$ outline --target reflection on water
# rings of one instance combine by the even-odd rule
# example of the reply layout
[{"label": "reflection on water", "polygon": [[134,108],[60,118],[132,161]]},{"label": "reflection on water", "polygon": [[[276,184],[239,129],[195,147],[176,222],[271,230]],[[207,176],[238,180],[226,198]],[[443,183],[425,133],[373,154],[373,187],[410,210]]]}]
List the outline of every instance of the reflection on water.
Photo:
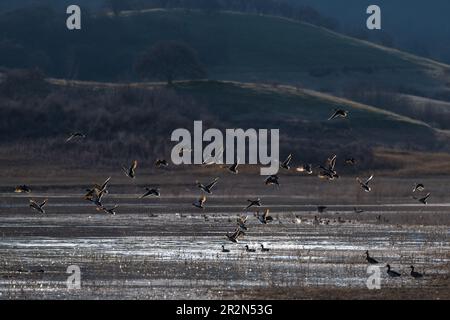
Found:
[{"label": "reflection on water", "polygon": [[[356,222],[313,226],[312,221],[295,220],[288,214],[267,225],[262,225],[250,215],[247,234],[238,245],[227,241],[225,234],[235,228],[235,215],[218,211],[207,219],[197,212],[185,214],[161,214],[157,217],[128,211],[114,216],[99,214],[87,204],[77,202],[73,205],[83,212],[61,212],[42,216],[23,211],[12,214],[0,210],[0,286],[1,298],[27,297],[46,298],[179,298],[210,298],[225,290],[231,290],[262,287],[317,287],[364,288],[368,276],[364,252],[368,250],[380,262],[383,278],[382,286],[408,288],[433,287],[440,275],[448,275],[450,245],[449,228],[444,226],[397,226]],[[78,264],[82,271],[83,291],[69,293],[65,287],[67,266]],[[387,279],[384,266],[386,262],[404,275],[399,279]],[[418,271],[425,272],[426,277],[419,282],[408,275],[410,264],[415,264]],[[257,249],[255,253],[245,252],[245,245]],[[229,254],[220,252],[222,244],[229,250]],[[270,252],[261,252],[262,243]]]}]

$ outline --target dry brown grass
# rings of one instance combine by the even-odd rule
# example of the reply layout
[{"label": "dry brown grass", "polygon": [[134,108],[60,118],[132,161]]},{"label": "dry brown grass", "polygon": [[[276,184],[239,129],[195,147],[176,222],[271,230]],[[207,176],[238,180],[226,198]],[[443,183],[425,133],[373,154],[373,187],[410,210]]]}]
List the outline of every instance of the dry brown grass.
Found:
[{"label": "dry brown grass", "polygon": [[376,161],[381,162],[389,163],[391,167],[396,168],[393,170],[383,171],[383,175],[394,176],[404,176],[441,175],[446,175],[450,174],[450,154],[444,153],[430,153],[411,151],[404,151],[381,148],[375,148],[374,153]]}]

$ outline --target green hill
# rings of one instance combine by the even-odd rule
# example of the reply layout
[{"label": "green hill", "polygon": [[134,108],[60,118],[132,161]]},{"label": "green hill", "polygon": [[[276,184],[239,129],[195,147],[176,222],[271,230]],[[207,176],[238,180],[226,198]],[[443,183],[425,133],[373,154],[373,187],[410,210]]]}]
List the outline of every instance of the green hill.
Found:
[{"label": "green hill", "polygon": [[[132,158],[147,159],[169,156],[171,148],[170,135],[177,128],[192,128],[194,120],[204,120],[204,128],[244,128],[267,128],[280,129],[281,154],[293,153],[299,160],[320,163],[333,152],[341,158],[352,156],[361,160],[361,168],[386,167],[387,163],[375,164],[372,152],[376,146],[400,150],[437,151],[447,150],[448,136],[422,122],[369,106],[338,98],[311,90],[299,89],[292,86],[277,86],[260,84],[216,81],[195,81],[177,82],[172,88],[152,83],[132,83],[128,84],[58,80],[51,80],[53,85],[46,92],[42,90],[35,94],[27,88],[28,95],[13,98],[1,97],[0,134],[5,137],[14,132],[7,140],[2,140],[0,154],[11,160],[11,153],[26,158],[48,161],[53,159],[77,166],[94,163],[118,165]],[[64,142],[70,131],[84,131],[89,138],[78,144],[68,144]],[[336,107],[344,108],[351,113],[347,119],[327,120]]]},{"label": "green hill", "polygon": [[[84,80],[119,81],[134,79],[133,64],[140,53],[159,40],[181,40],[187,42],[198,51],[202,62],[206,65],[211,79],[274,83],[294,83],[306,87],[333,91],[356,82],[365,82],[398,88],[404,91],[423,92],[430,95],[438,91],[448,91],[449,66],[351,38],[311,25],[277,17],[226,12],[208,14],[198,11],[174,10],[150,10],[143,12],[125,12],[119,17],[102,16],[84,17],[82,30],[78,32],[67,31],[61,21],[61,14],[43,9],[34,11],[23,10],[0,16],[0,29],[9,31],[2,35],[0,62],[7,67],[25,67],[38,64],[52,76],[63,78],[78,78]],[[29,23],[23,24],[25,17]]]}]

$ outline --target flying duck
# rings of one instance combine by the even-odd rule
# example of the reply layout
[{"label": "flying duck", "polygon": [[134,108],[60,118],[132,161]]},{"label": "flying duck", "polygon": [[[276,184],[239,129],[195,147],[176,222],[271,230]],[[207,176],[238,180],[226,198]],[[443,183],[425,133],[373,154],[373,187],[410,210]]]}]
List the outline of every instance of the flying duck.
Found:
[{"label": "flying duck", "polygon": [[290,165],[289,165],[292,159],[292,154],[289,154],[287,158],[280,164],[280,168],[282,168],[288,170],[290,169]]},{"label": "flying duck", "polygon": [[71,141],[72,140],[76,138],[80,138],[84,139],[86,136],[86,135],[80,132],[73,132],[75,133],[71,133],[69,137],[66,139],[66,143]]},{"label": "flying duck", "polygon": [[304,164],[303,166],[296,168],[296,171],[299,172],[304,172],[308,174],[309,175],[311,175],[313,173],[312,164]]},{"label": "flying duck", "polygon": [[212,189],[217,183],[219,179],[217,176],[212,182],[207,185],[203,185],[203,184],[197,182],[197,186],[202,190],[207,193],[210,194],[212,193]]},{"label": "flying duck", "polygon": [[228,168],[229,171],[234,174],[238,174],[238,169],[237,169],[239,165],[239,163],[237,162],[233,164],[229,167]]},{"label": "flying duck", "polygon": [[167,160],[161,159],[157,159],[155,162],[155,166],[158,167],[167,167],[169,164]]},{"label": "flying duck", "polygon": [[274,184],[278,186],[279,186],[279,177],[276,175],[271,175],[265,180],[265,184],[267,185],[271,185]]},{"label": "flying duck", "polygon": [[364,183],[358,176],[356,179],[365,192],[369,192],[371,191],[371,187],[369,186],[369,182],[373,179],[373,175],[371,175]]},{"label": "flying duck", "polygon": [[354,165],[356,164],[356,160],[352,157],[353,158],[349,158],[345,159],[345,163],[348,165]]},{"label": "flying duck", "polygon": [[197,200],[197,201],[192,204],[194,206],[201,209],[204,209],[204,204],[206,201],[206,196],[204,195]]},{"label": "flying duck", "polygon": [[263,214],[262,212],[261,215],[258,210],[255,214],[256,217],[261,223],[266,224],[270,221],[273,221],[273,218],[267,214],[269,214],[269,209],[266,209]]},{"label": "flying duck", "polygon": [[142,199],[148,196],[152,195],[158,197],[160,196],[160,193],[159,188],[150,188],[146,187],[145,190],[146,188],[146,193],[144,193],[141,197],[140,195],[140,199]]},{"label": "flying duck", "polygon": [[339,178],[339,174],[338,176],[336,169],[335,171],[336,160],[337,156],[335,155],[331,156],[333,157],[328,158],[326,163],[325,166],[320,165],[322,166],[319,167],[323,170],[319,173],[319,177],[321,178],[325,178],[329,180],[334,180],[335,178]]},{"label": "flying duck", "polygon": [[421,191],[419,192],[424,191],[425,187],[424,184],[420,183],[416,184],[415,183],[413,190],[413,192],[419,191]]},{"label": "flying duck", "polygon": [[334,109],[334,113],[328,118],[328,120],[332,120],[339,117],[341,118],[345,118],[347,117],[349,112],[345,110],[341,109]]},{"label": "flying duck", "polygon": [[138,164],[137,160],[134,160],[131,165],[129,169],[128,169],[123,166],[122,168],[126,176],[132,179],[134,179],[136,176],[136,169]]},{"label": "flying duck", "polygon": [[260,198],[255,199],[257,200],[252,200],[248,199],[247,201],[249,202],[248,206],[243,209],[248,210],[250,207],[255,206],[259,207],[263,204],[262,203]]},{"label": "flying duck", "polygon": [[85,196],[86,199],[91,198],[95,195],[93,194],[97,194],[101,192],[102,192],[106,194],[108,193],[107,187],[111,177],[108,177],[102,185],[94,184],[95,185],[91,188],[93,189],[88,189],[86,190],[87,192]]},{"label": "flying duck", "polygon": [[243,217],[245,216],[241,216],[237,219],[237,223],[239,227],[243,230],[247,230],[248,229],[246,225],[247,219],[248,217],[247,216]]},{"label": "flying duck", "polygon": [[239,238],[245,235],[245,234],[240,228],[236,228],[236,229],[233,234],[229,235],[231,234],[227,233],[226,236],[231,242],[237,243]]},{"label": "flying duck", "polygon": [[17,193],[29,193],[31,192],[31,188],[25,185],[19,185],[18,187],[17,185],[14,192]]},{"label": "flying duck", "polygon": [[418,198],[413,196],[413,199],[415,199],[422,203],[426,205],[428,202],[428,198],[430,197],[431,193],[428,193],[427,195],[421,198]]},{"label": "flying duck", "polygon": [[40,204],[31,199],[29,201],[29,206],[33,209],[39,212],[40,213],[45,214],[45,210],[43,209],[46,204],[48,200],[49,199],[46,199]]}]

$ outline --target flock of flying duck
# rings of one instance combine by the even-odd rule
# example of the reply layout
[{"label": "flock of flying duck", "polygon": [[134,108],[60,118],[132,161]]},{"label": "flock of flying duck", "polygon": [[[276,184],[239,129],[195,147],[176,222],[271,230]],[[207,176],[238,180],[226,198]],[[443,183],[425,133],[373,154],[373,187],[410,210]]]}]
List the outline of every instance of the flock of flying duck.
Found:
[{"label": "flock of flying duck", "polygon": [[[118,207],[117,205],[108,208],[103,205],[102,200],[103,196],[108,194],[108,187],[111,177],[108,177],[102,185],[95,184],[90,188],[84,196],[84,199],[93,203],[98,211],[102,211],[108,214],[115,215]],[[335,168],[337,156],[334,155],[327,159],[326,164],[316,167],[319,169],[318,177],[323,179],[334,180],[340,178]],[[243,237],[248,229],[247,224],[248,216],[241,215],[237,220],[237,225],[234,231],[225,235],[229,241],[236,243]],[[197,208],[204,209],[207,198],[205,194],[212,194],[212,191],[220,179],[216,178],[206,185],[197,181],[197,186],[203,193],[201,197],[191,205]],[[260,223],[265,224],[273,221],[273,217],[269,215],[269,209],[265,209],[264,212],[257,211],[253,214]],[[122,166],[123,173],[131,179],[135,179],[138,163],[135,159],[129,167]],[[42,214],[45,214],[45,207],[48,201],[46,198],[41,204],[32,199],[30,199],[29,207]],[[362,189],[366,192],[371,192],[370,183],[374,177],[373,173],[369,178],[363,180],[357,177],[356,180]],[[138,197],[141,199],[150,196],[160,197],[160,192],[159,188],[151,188],[145,187],[145,193]],[[341,109],[335,109],[333,114],[327,120],[332,120],[338,118],[346,118],[349,112]],[[303,164],[302,166],[295,168],[295,171],[305,173],[309,175],[313,174],[313,164]],[[265,185],[274,185],[278,187],[280,184],[278,175],[270,175],[265,180]],[[250,199],[247,200],[248,204],[244,209],[246,211],[253,207],[261,207],[262,203],[260,198],[254,200]],[[280,168],[286,170],[291,170],[292,153],[280,164]],[[69,142],[75,139],[83,139],[87,136],[79,131],[71,134],[65,141]],[[31,187],[24,185],[16,186],[15,192],[20,193],[31,193]],[[431,194],[427,193],[426,195],[412,198],[426,205],[427,201]],[[401,274],[391,269],[390,265],[387,263],[387,274],[391,277],[399,277]],[[170,164],[162,158],[155,161],[155,167],[166,167]],[[416,194],[425,190],[425,186],[419,183],[414,186],[412,192]],[[237,162],[227,168],[230,173],[238,174],[238,169],[239,163]],[[368,251],[366,251],[366,259],[369,264],[378,264],[378,261],[370,256]],[[415,278],[420,278],[424,276],[420,273],[414,271],[414,266],[410,266],[411,270],[410,275]],[[355,165],[357,161],[353,158],[346,158],[345,163],[349,165]],[[246,252],[255,252],[256,250],[245,245]],[[208,159],[203,163],[206,165],[217,163]],[[325,211],[326,206],[318,206],[319,213]],[[270,250],[261,244],[261,251],[266,252]],[[183,148],[180,151],[180,155],[190,150]],[[222,246],[222,252],[231,252],[222,245]],[[355,212],[363,212],[363,210],[355,208]],[[314,222],[319,221],[316,215]]]}]

